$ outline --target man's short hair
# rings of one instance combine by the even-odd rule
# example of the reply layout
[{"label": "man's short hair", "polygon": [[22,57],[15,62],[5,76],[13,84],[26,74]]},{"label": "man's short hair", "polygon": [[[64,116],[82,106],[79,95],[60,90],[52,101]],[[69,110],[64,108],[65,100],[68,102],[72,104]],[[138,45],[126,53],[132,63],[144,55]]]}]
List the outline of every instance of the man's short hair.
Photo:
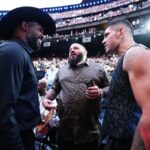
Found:
[{"label": "man's short hair", "polygon": [[125,25],[129,31],[129,33],[130,31],[132,35],[133,33],[133,27],[131,23],[126,19],[114,19],[112,20],[108,23],[106,28],[110,26],[113,26],[121,24]]}]

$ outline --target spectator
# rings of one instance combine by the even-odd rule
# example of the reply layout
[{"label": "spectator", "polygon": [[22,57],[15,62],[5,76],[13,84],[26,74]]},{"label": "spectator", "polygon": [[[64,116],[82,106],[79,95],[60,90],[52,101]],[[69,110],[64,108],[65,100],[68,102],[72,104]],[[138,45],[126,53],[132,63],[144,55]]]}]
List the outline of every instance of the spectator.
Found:
[{"label": "spectator", "polygon": [[87,61],[87,52],[85,48],[81,44],[75,43],[70,46],[69,53],[68,64],[60,68],[57,74],[51,90],[49,90],[43,102],[46,109],[51,109],[51,101],[59,94],[58,108],[58,113],[60,120],[58,130],[58,140],[59,150],[77,150],[82,149],[91,150],[97,150],[99,146],[100,136],[99,116],[100,110],[100,104],[99,97],[109,89],[107,87],[109,83],[106,73],[103,68],[100,64],[89,61]]},{"label": "spectator", "polygon": [[[42,103],[42,101],[45,96],[47,92],[47,88],[48,82],[45,78],[43,78],[38,81],[38,90],[39,96],[40,108],[40,112],[42,120],[41,120],[40,124],[37,125],[35,129],[36,139],[40,142],[36,142],[36,147],[44,147],[45,144],[48,143],[47,145],[50,145],[52,147],[57,146],[56,140],[57,127],[56,129],[59,118],[57,117],[55,112],[56,112],[55,108],[53,110],[49,111],[45,109]],[[57,103],[55,99],[53,102],[53,104],[57,106]],[[43,144],[39,143],[42,141],[43,141]]]},{"label": "spectator", "polygon": [[34,50],[39,50],[42,42],[43,34],[51,34],[55,32],[55,26],[54,22],[50,16],[41,10],[37,8],[31,7],[21,7],[13,10],[7,13],[0,21],[0,35],[1,39],[6,40],[0,44],[0,71],[1,69],[0,78],[0,119],[1,117],[0,126],[0,149],[7,150],[34,150],[34,140],[33,127],[39,123],[40,119],[39,102],[38,97],[37,84],[37,80],[35,72],[32,61],[30,55]]},{"label": "spectator", "polygon": [[47,109],[46,111],[45,108],[43,106],[42,101],[45,96],[47,92],[47,89],[48,81],[44,78],[40,79],[38,82],[38,87],[37,85],[39,96],[40,110],[41,117],[43,122],[44,122],[44,119],[45,115],[49,114],[48,113]]},{"label": "spectator", "polygon": [[47,90],[51,89],[52,87],[53,82],[55,78],[57,71],[58,73],[58,68],[56,68],[56,66],[53,62],[52,64],[51,62],[50,67],[47,71],[44,77],[45,78],[48,80],[48,85]]}]

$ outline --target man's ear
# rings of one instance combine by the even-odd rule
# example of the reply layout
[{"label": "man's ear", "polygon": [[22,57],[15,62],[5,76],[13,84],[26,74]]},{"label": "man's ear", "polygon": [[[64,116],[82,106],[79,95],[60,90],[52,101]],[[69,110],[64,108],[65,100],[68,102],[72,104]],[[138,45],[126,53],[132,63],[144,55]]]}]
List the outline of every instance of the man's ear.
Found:
[{"label": "man's ear", "polygon": [[125,30],[122,26],[120,29],[120,34],[123,35],[124,35]]},{"label": "man's ear", "polygon": [[20,26],[22,30],[26,30],[24,31],[28,30],[29,26],[27,22],[23,21]]}]

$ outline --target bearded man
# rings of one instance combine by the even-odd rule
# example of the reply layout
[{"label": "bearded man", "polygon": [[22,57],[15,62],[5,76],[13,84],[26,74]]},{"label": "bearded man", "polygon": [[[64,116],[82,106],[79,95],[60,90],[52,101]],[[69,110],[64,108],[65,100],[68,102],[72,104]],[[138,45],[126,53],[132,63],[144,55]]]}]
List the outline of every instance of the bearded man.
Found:
[{"label": "bearded man", "polygon": [[87,51],[83,45],[77,43],[73,43],[70,47],[69,52],[68,64],[60,68],[56,75],[53,85],[51,90],[49,90],[46,96],[43,100],[43,104],[46,109],[50,109],[53,107],[51,99],[52,101],[59,94],[58,108],[57,108],[60,119],[58,130],[58,142],[59,150],[78,150],[82,149],[91,150],[97,150],[99,146],[100,136],[99,116],[100,110],[100,99],[101,95],[107,91],[109,83],[107,75],[105,71],[101,65],[97,63],[93,62],[87,60]]},{"label": "bearded man", "polygon": [[0,126],[0,149],[7,150],[34,150],[35,148],[34,144],[35,138],[33,131],[33,128],[41,121],[40,115],[38,95],[37,86],[38,81],[37,79],[35,70],[32,62],[31,55],[35,50],[40,50],[42,42],[44,35],[51,34],[55,33],[56,28],[55,23],[51,17],[40,9],[33,7],[26,6],[16,8],[10,11],[4,16],[0,19],[0,39],[2,40],[0,46],[0,71],[1,69],[0,78],[0,119],[1,117]]}]

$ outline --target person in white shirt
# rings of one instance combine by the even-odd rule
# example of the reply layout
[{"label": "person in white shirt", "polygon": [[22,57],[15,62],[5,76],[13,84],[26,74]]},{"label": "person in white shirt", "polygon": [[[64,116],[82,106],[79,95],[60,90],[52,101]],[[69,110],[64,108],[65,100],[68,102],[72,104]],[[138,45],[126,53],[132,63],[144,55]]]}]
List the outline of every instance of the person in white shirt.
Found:
[{"label": "person in white shirt", "polygon": [[51,62],[50,67],[46,72],[45,76],[43,77],[45,78],[49,81],[48,82],[47,90],[51,89],[53,82],[55,78],[56,73],[58,72],[58,68],[56,68],[56,66],[53,62],[52,64]]}]

